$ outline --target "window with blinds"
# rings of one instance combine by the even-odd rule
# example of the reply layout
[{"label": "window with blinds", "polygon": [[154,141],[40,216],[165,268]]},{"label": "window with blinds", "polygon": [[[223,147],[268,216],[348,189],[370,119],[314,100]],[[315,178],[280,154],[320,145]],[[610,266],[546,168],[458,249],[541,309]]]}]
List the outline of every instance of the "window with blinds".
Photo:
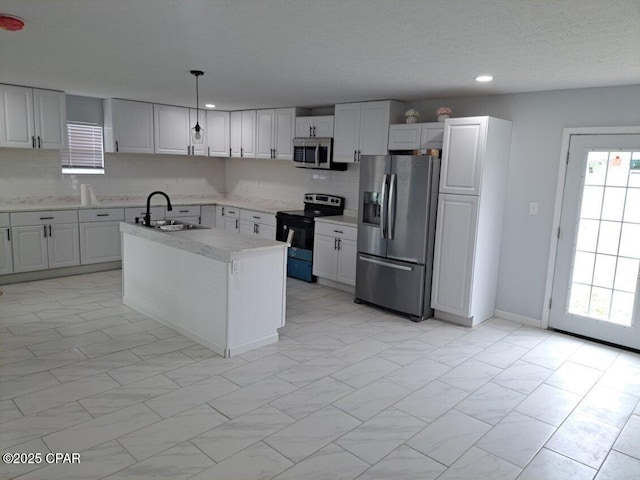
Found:
[{"label": "window with blinds", "polygon": [[102,126],[93,124],[67,123],[68,143],[68,149],[61,151],[62,173],[81,174],[104,174],[103,135],[103,130]]}]

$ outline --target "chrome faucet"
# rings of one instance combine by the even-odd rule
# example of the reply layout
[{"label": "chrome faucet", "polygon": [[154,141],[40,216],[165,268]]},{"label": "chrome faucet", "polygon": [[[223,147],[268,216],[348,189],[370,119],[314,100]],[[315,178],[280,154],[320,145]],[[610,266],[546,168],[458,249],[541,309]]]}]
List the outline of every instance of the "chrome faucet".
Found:
[{"label": "chrome faucet", "polygon": [[155,191],[148,195],[146,206],[146,212],[144,218],[143,225],[147,226],[151,226],[151,222],[150,203],[152,197],[157,194],[163,195],[167,201],[167,210],[172,212],[172,207],[171,202],[168,195],[161,191]]}]

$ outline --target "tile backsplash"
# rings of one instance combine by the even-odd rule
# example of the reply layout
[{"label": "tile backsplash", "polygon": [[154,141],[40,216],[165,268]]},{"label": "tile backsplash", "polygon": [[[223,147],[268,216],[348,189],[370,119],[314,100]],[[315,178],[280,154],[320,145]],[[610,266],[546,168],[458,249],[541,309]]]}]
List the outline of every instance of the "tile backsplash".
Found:
[{"label": "tile backsplash", "polygon": [[14,149],[0,149],[0,202],[8,202],[31,197],[80,197],[80,184],[90,184],[97,196],[110,195],[144,195],[156,189],[176,194],[225,195],[225,165],[223,159],[214,158],[159,155],[105,154],[105,175],[70,175],[61,173],[60,155],[59,151],[46,151]]},{"label": "tile backsplash", "polygon": [[145,195],[154,190],[162,190],[175,195],[198,195],[246,197],[289,202],[302,202],[303,194],[308,192],[325,193],[343,196],[346,200],[345,208],[356,211],[358,203],[359,165],[349,165],[348,171],[326,171],[295,168],[290,162],[281,160],[192,157],[167,155],[105,154],[105,175],[70,175],[61,173],[59,151],[44,151],[25,149],[0,149],[0,203],[23,202],[31,198],[53,197],[80,198],[80,184],[90,184],[97,196]]},{"label": "tile backsplash", "polygon": [[345,197],[345,208],[351,210],[357,210],[358,206],[359,184],[359,168],[357,164],[348,166],[347,171],[329,171],[295,168],[290,161],[279,160],[247,159],[230,158],[225,160],[226,164],[226,187],[228,195],[247,197],[254,197],[291,202],[302,202],[304,193],[326,193]]}]

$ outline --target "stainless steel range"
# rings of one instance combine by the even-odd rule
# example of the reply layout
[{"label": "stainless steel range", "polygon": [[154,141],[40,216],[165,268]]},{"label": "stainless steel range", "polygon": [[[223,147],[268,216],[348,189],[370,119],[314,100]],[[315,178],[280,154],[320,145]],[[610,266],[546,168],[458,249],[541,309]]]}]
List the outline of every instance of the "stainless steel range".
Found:
[{"label": "stainless steel range", "polygon": [[310,282],[315,282],[316,278],[313,274],[313,253],[315,217],[342,215],[344,211],[344,198],[327,194],[307,193],[304,198],[305,210],[291,211],[281,211],[276,214],[277,227],[276,234],[276,240],[290,242],[290,247],[288,251],[287,276],[296,278]]}]

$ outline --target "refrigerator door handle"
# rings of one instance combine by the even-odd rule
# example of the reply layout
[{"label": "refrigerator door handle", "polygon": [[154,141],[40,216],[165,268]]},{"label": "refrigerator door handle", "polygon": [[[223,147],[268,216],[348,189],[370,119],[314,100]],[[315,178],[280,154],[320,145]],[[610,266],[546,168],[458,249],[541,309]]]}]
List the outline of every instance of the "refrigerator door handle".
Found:
[{"label": "refrigerator door handle", "polygon": [[384,173],[381,188],[382,196],[381,200],[380,223],[380,235],[383,239],[387,238],[387,216],[388,204],[387,206],[388,198],[388,194],[387,190],[388,186],[388,175]]},{"label": "refrigerator door handle", "polygon": [[362,256],[359,256],[359,260],[365,262],[383,266],[388,267],[394,269],[406,271],[412,271],[413,269],[412,267],[386,262]]},{"label": "refrigerator door handle", "polygon": [[391,174],[390,179],[390,184],[387,202],[388,206],[387,221],[387,239],[392,240],[394,236],[395,224],[396,197],[397,174]]}]

